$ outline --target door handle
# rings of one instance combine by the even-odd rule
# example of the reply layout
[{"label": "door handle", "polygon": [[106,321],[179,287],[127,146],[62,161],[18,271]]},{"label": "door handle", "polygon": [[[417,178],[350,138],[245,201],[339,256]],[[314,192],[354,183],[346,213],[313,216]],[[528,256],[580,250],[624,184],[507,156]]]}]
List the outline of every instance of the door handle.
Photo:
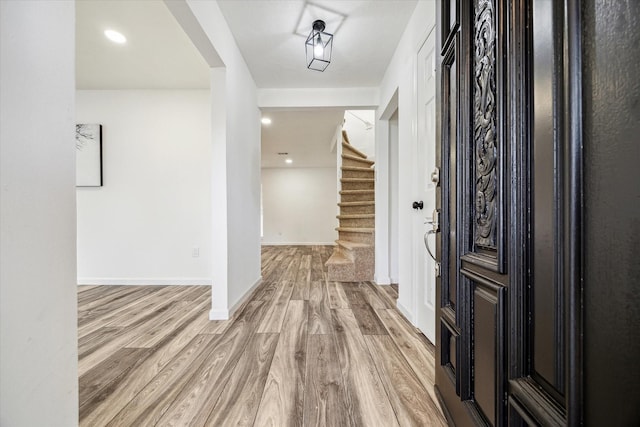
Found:
[{"label": "door handle", "polygon": [[429,241],[428,239],[429,235],[434,235],[438,232],[434,229],[430,230],[428,230],[424,235],[424,243],[427,251],[431,257],[434,261],[437,261],[435,255],[431,250],[429,245]]},{"label": "door handle", "polygon": [[422,210],[424,206],[424,205],[423,201],[414,201],[412,206],[414,210],[415,209],[418,210],[418,209]]}]

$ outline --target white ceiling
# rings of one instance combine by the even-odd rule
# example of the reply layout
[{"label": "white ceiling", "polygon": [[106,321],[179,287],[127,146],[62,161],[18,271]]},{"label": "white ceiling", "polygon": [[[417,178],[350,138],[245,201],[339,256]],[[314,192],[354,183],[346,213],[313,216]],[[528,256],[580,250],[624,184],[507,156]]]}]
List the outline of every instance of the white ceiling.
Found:
[{"label": "white ceiling", "polygon": [[[313,13],[303,14],[307,2],[302,0],[219,0],[218,2],[256,83],[261,88],[374,87],[379,85],[406,25],[416,5],[418,0],[312,0]],[[314,19],[324,19],[327,23],[326,32],[334,33],[332,62],[324,72],[306,70],[304,45],[306,38],[294,33],[302,17],[302,24],[308,34]],[[332,16],[336,14],[344,15],[344,20],[338,29],[332,27]]]},{"label": "white ceiling", "polygon": [[[209,67],[162,1],[158,0],[129,0],[125,1],[85,0],[76,0],[76,88],[84,89],[196,89],[209,87]],[[127,43],[119,45],[107,40],[103,33],[107,29],[117,30],[127,37]]]},{"label": "white ceiling", "polygon": [[[338,127],[342,122],[344,115],[344,109],[334,108],[325,108],[321,109],[308,109],[292,111],[264,111],[263,116],[272,119],[271,125],[262,125],[262,167],[336,167],[336,153],[331,151],[331,143]],[[294,162],[289,165],[285,163],[285,158],[291,158]],[[281,156],[277,153],[289,153]]]},{"label": "white ceiling", "polygon": [[[309,87],[375,87],[379,84],[417,0],[315,0],[311,3],[301,0],[218,0],[220,7],[259,88]],[[76,0],[76,88],[81,89],[204,89],[209,87],[208,65],[161,0]],[[271,126],[263,126],[262,141],[262,161],[264,167],[336,167],[335,154],[330,152],[330,142],[345,113],[342,109],[267,111],[263,114],[273,119]],[[328,32],[335,32],[332,62],[324,73],[309,70],[305,68],[304,36],[295,33],[297,27],[310,29],[314,19],[326,19]],[[129,39],[125,45],[117,45],[106,39],[103,33],[105,29],[116,29]],[[288,152],[295,163],[287,166],[277,152]],[[336,32],[335,16],[345,17]]]}]

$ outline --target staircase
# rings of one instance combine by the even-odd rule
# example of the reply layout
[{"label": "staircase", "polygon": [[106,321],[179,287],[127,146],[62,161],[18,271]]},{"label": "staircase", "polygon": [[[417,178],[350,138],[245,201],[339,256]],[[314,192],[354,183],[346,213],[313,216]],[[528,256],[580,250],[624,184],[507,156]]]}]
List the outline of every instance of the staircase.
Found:
[{"label": "staircase", "polygon": [[338,229],[339,239],[332,255],[326,263],[328,270],[328,280],[342,282],[372,281],[374,273],[374,237],[375,205],[373,161],[367,159],[366,155],[351,146],[345,131],[342,131],[342,175],[339,207],[340,211]]}]

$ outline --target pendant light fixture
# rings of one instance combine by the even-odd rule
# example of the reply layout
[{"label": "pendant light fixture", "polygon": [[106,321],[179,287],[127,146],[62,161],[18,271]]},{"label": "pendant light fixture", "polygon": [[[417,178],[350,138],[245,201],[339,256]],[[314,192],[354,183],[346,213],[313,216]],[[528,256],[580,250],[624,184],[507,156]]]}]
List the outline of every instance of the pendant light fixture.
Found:
[{"label": "pendant light fixture", "polygon": [[307,67],[309,69],[323,72],[330,63],[332,50],[333,35],[325,32],[325,22],[321,20],[317,20],[313,22],[312,29],[305,43]]}]

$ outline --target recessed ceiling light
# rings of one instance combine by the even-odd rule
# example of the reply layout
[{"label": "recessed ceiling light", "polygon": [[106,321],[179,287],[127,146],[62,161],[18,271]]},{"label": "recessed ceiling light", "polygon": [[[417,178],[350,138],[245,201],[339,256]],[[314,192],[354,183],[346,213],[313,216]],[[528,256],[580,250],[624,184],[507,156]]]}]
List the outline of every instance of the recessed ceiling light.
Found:
[{"label": "recessed ceiling light", "polygon": [[292,164],[293,162],[293,160],[289,158],[284,161],[288,164]]},{"label": "recessed ceiling light", "polygon": [[126,43],[126,41],[127,41],[125,36],[119,32],[114,30],[105,30],[104,33],[107,38],[115,43],[122,44]]},{"label": "recessed ceiling light", "polygon": [[272,120],[270,118],[266,117],[265,117],[261,119],[262,124],[268,125],[272,123]]}]

